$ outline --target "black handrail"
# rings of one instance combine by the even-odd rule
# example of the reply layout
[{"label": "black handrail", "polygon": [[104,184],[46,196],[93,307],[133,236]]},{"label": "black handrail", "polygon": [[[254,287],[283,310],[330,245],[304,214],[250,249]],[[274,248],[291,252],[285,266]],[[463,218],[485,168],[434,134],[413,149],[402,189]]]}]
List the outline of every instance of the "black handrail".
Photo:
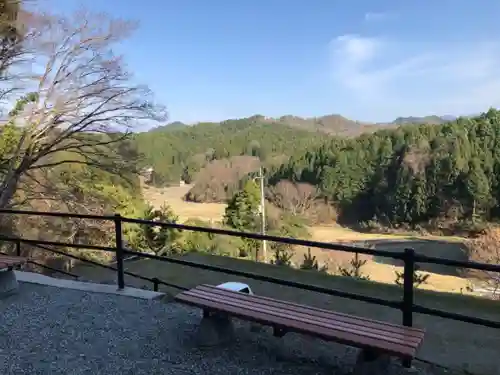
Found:
[{"label": "black handrail", "polygon": [[[123,258],[125,254],[167,262],[244,277],[346,298],[362,301],[398,309],[402,311],[403,325],[412,326],[414,312],[500,329],[500,322],[493,321],[424,307],[414,303],[414,271],[416,262],[438,264],[487,271],[500,272],[500,265],[496,265],[467,261],[458,261],[416,254],[413,249],[406,249],[402,252],[372,249],[338,244],[327,243],[228,230],[146,220],[122,217],[118,215],[99,216],[95,215],[64,213],[11,210],[0,210],[0,214],[15,214],[59,217],[113,221],[115,225],[115,247],[64,243],[52,241],[33,240],[0,236],[0,241],[14,241],[18,244],[25,243],[117,272],[117,283],[119,289],[123,289],[125,285],[124,274],[151,282],[154,286],[154,290],[158,290],[158,285],[164,285],[185,290],[186,288],[163,281],[157,278],[149,278],[129,272],[124,270]],[[181,230],[185,230],[224,235],[304,246],[398,259],[404,261],[404,268],[403,297],[402,301],[393,301],[341,291],[253,273],[179,259],[134,251],[123,248],[122,233],[122,223],[132,223],[144,225],[158,226]],[[46,246],[78,248],[114,252],[116,256],[117,264],[116,268],[59,251]]]},{"label": "black handrail", "polygon": [[152,254],[142,253],[129,250],[125,250],[125,253],[133,255],[137,255],[146,258],[171,263],[217,272],[224,273],[236,276],[245,277],[261,281],[268,282],[280,285],[297,288],[325,294],[337,296],[385,306],[398,309],[402,309],[402,305],[400,301],[393,301],[346,292],[307,284],[293,281],[285,280],[269,276],[248,272],[223,267],[215,266],[169,257],[164,257]]},{"label": "black handrail", "polygon": [[174,229],[208,233],[243,238],[268,241],[300,246],[310,247],[354,253],[376,256],[386,257],[403,260],[404,255],[400,252],[396,251],[381,250],[338,244],[298,239],[247,232],[242,232],[230,230],[189,225],[174,223],[160,222],[138,219],[122,217],[123,222],[146,225],[157,226]]},{"label": "black handrail", "polygon": [[[62,255],[86,263],[113,271],[118,274],[118,269],[109,265],[100,263],[92,260],[76,256],[65,252],[40,245],[32,245],[32,246],[60,255]],[[123,274],[129,276],[143,280],[151,282],[153,285],[153,290],[158,292],[158,285],[162,285],[175,288],[181,290],[187,290],[187,288],[171,283],[166,282],[157,278],[150,278],[128,271],[123,270]],[[72,247],[72,243],[65,246],[68,247]],[[0,239],[5,241],[5,237]],[[9,239],[15,241],[17,239]]]},{"label": "black handrail", "polygon": [[[60,273],[65,275],[70,276],[76,279],[80,278],[79,277],[78,275],[62,270],[51,267],[32,260],[31,259],[27,259],[28,264],[32,264],[54,272]],[[0,252],[0,254],[8,256],[11,255],[4,252]]]}]

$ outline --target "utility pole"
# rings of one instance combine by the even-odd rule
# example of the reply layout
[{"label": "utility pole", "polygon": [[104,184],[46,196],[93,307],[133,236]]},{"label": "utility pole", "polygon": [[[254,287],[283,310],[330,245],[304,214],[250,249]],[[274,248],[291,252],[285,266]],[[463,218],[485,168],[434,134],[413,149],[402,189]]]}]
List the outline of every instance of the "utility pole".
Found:
[{"label": "utility pole", "polygon": [[[266,234],[266,230],[265,207],[265,203],[264,182],[264,178],[263,174],[262,167],[260,167],[259,172],[259,176],[256,178],[260,180],[260,190],[261,200],[260,204],[261,222],[261,234],[264,235]],[[262,240],[262,255],[265,263],[266,261],[267,263],[267,245],[266,240]]]}]

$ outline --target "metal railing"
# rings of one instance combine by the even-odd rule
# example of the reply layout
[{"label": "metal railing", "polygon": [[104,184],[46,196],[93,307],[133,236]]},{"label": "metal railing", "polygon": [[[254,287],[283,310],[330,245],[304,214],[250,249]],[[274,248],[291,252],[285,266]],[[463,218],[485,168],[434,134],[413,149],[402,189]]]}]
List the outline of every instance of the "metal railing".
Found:
[{"label": "metal railing", "polygon": [[[124,264],[125,254],[144,258],[228,274],[281,285],[374,304],[399,309],[402,313],[402,323],[406,326],[413,326],[413,313],[417,313],[440,317],[493,328],[500,329],[500,322],[426,307],[415,303],[414,298],[414,274],[417,262],[464,268],[483,271],[500,272],[500,265],[481,263],[470,261],[460,261],[417,254],[412,248],[406,248],[403,252],[371,249],[367,248],[273,236],[229,230],[188,225],[153,221],[123,217],[118,214],[110,216],[48,212],[9,210],[0,210],[0,214],[47,216],[63,218],[113,221],[115,229],[115,247],[110,247],[87,244],[75,244],[53,241],[35,240],[0,236],[0,240],[14,242],[19,254],[22,242],[30,245],[100,267],[115,271],[117,275],[117,287],[122,290],[125,286],[125,275],[151,282],[154,290],[158,292],[159,284],[183,290],[187,288],[155,278],[150,278],[124,270]],[[131,250],[124,247],[122,237],[123,232],[122,227],[123,223],[157,226],[174,229],[200,232],[251,239],[271,241],[281,243],[390,258],[404,262],[403,290],[403,300],[389,300],[282,279],[274,277],[176,258],[160,256]],[[116,253],[116,268],[57,250],[47,246],[97,250]]]}]

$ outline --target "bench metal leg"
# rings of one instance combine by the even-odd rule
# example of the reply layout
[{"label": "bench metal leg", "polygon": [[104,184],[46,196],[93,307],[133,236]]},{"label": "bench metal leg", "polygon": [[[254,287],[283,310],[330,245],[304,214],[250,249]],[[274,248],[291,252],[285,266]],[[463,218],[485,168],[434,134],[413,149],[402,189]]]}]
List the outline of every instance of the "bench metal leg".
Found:
[{"label": "bench metal leg", "polygon": [[0,298],[15,294],[18,290],[19,285],[14,271],[12,267],[10,267],[4,271],[0,271]]},{"label": "bench metal leg", "polygon": [[410,358],[404,358],[402,361],[402,363],[403,367],[407,368],[411,368],[412,366],[412,359]]},{"label": "bench metal leg", "polygon": [[277,327],[273,327],[273,335],[276,337],[280,338],[284,336],[287,332],[285,329]]},{"label": "bench metal leg", "polygon": [[231,318],[229,316],[205,309],[203,311],[203,317],[198,328],[196,338],[198,345],[203,346],[215,346],[226,343],[232,340],[234,335],[234,329]]},{"label": "bench metal leg", "polygon": [[355,367],[352,373],[354,375],[383,375],[387,374],[387,371],[390,364],[390,357],[384,353],[379,352],[374,350],[366,349],[362,349],[358,355]]}]

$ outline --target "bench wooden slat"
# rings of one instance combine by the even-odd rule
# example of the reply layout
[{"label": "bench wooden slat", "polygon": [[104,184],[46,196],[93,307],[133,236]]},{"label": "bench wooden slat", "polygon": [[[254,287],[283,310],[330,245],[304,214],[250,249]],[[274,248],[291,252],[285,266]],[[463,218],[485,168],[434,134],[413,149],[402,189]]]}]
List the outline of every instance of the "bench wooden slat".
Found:
[{"label": "bench wooden slat", "polygon": [[415,356],[415,350],[406,346],[385,342],[381,345],[381,340],[363,336],[356,337],[355,335],[341,331],[325,328],[313,330],[310,324],[305,324],[299,321],[276,316],[271,316],[267,313],[258,311],[249,311],[240,307],[222,304],[214,301],[188,295],[184,292],[176,297],[178,301],[202,308],[208,308],[215,311],[228,313],[235,317],[244,319],[267,325],[271,324],[280,327],[285,328],[298,333],[309,334],[327,340],[332,340],[344,344],[363,348],[384,350],[387,354],[411,358]]},{"label": "bench wooden slat", "polygon": [[19,265],[22,265],[26,263],[27,259],[23,257],[12,256],[0,255],[0,269],[12,267]]},{"label": "bench wooden slat", "polygon": [[270,306],[264,303],[258,303],[249,301],[242,298],[241,294],[234,293],[226,294],[211,293],[204,290],[190,290],[188,294],[192,296],[197,296],[207,299],[211,299],[226,304],[230,304],[254,311],[257,309],[273,315],[299,320],[320,327],[326,327],[336,329],[355,334],[360,334],[374,338],[379,338],[387,341],[412,347],[418,346],[422,339],[403,331],[397,332],[389,332],[385,331],[384,326],[373,324],[369,326],[360,325],[356,322],[352,321],[348,323],[346,322],[315,315],[313,311],[307,311],[307,309],[297,310],[293,310],[286,306]]},{"label": "bench wooden slat", "polygon": [[412,341],[413,337],[386,337],[383,331],[369,331],[361,327],[354,325],[340,325],[334,320],[323,322],[317,320],[316,317],[305,314],[300,314],[290,311],[286,311],[246,302],[236,299],[221,298],[217,295],[201,293],[198,291],[195,293],[186,292],[187,295],[207,300],[224,305],[236,307],[247,310],[249,312],[261,312],[269,315],[271,319],[278,317],[296,321],[309,326],[310,330],[315,331],[321,331],[325,329],[330,329],[344,332],[356,336],[357,338],[366,337],[412,348],[418,346],[418,341]]},{"label": "bench wooden slat", "polygon": [[[425,330],[414,327],[407,327],[391,323],[374,320],[331,311],[303,305],[286,301],[283,301],[261,296],[254,296],[240,292],[238,298],[256,303],[282,308],[289,309],[293,311],[302,312],[312,314],[316,317],[322,317],[330,320],[333,319],[342,322],[359,325],[367,328],[376,327],[383,330],[385,333],[390,332],[407,337],[413,336],[422,340],[425,334]],[[200,290],[206,291],[224,296],[229,295],[234,295],[234,291],[203,284],[193,289],[191,291]]]}]

